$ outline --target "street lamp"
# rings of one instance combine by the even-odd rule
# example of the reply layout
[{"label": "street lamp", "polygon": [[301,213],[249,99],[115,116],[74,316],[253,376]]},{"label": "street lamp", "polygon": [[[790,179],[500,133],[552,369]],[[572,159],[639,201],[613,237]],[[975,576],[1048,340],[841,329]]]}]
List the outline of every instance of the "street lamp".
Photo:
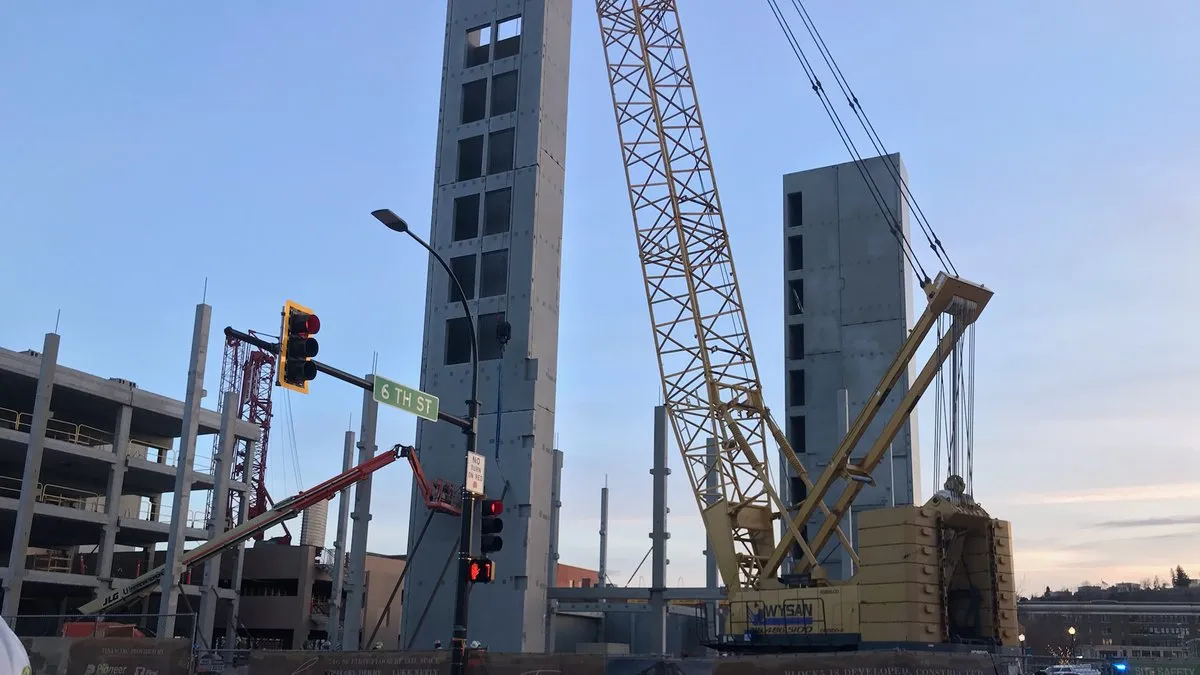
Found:
[{"label": "street lamp", "polygon": [[455,595],[454,624],[451,645],[452,675],[465,675],[468,627],[469,589],[468,581],[474,513],[474,500],[471,494],[466,492],[466,477],[468,457],[477,450],[477,420],[479,412],[478,390],[479,370],[479,350],[474,317],[466,300],[467,296],[460,281],[442,256],[412,231],[404,220],[387,208],[372,211],[372,216],[392,231],[406,234],[428,251],[447,273],[451,282],[455,285],[459,299],[467,320],[470,339],[472,375],[466,425],[462,427],[466,437],[466,452],[464,456],[462,505],[460,521],[459,566]]},{"label": "street lamp", "polygon": [[1070,640],[1068,655],[1068,659],[1075,659],[1076,639],[1076,628],[1073,626],[1069,626],[1067,630]]}]

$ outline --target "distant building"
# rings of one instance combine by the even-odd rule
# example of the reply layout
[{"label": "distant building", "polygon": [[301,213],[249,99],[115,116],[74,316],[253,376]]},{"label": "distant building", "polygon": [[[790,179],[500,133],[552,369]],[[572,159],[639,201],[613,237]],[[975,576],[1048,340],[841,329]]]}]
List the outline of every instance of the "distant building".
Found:
[{"label": "distant building", "polygon": [[1173,602],[1165,597],[1161,602],[1124,602],[1113,600],[1080,601],[1076,600],[1030,600],[1019,603],[1018,612],[1028,648],[1033,655],[1059,655],[1070,652],[1084,658],[1108,659],[1113,658],[1128,659],[1135,667],[1138,661],[1177,660],[1196,656],[1196,641],[1200,639],[1200,602],[1192,601]]},{"label": "distant building", "polygon": [[[855,163],[846,163],[784,175],[783,180],[784,213],[786,434],[794,450],[813,476],[823,470],[845,434],[837,407],[839,390],[847,389],[850,421],[858,414],[906,339],[913,320],[911,299],[914,273],[884,214]],[[913,503],[920,492],[915,410],[897,436],[888,459],[873,473],[878,485],[864,488],[852,508],[856,511]],[[892,173],[907,177],[899,154],[864,159],[865,168],[882,194],[884,207],[899,220],[903,234],[908,235],[908,211]],[[859,458],[876,437],[909,385],[913,368],[903,376],[854,455]],[[839,543],[834,539],[818,556],[831,578],[844,578],[844,557]],[[781,489],[785,499],[799,498],[803,488],[781,456]],[[814,533],[823,516],[819,512],[809,524]],[[792,557],[802,555],[796,546]]]},{"label": "distant building", "polygon": [[[319,649],[336,635],[331,602],[334,558],[333,551],[309,546],[293,546],[260,543],[246,551],[240,620],[244,646],[264,649]],[[362,621],[361,648],[368,649],[375,643],[381,643],[386,650],[417,648],[417,645],[400,645],[401,621],[405,591],[403,583],[389,605],[389,600],[408,561],[406,555],[388,555],[367,553]],[[560,564],[557,571],[560,586],[588,586],[594,584],[598,573],[583,568]],[[352,637],[347,640],[346,649],[354,649]]]}]

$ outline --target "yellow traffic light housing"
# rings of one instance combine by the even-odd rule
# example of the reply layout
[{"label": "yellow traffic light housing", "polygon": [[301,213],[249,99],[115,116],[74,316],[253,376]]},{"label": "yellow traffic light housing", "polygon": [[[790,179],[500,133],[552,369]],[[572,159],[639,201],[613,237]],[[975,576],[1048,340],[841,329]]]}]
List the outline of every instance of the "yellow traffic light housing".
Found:
[{"label": "yellow traffic light housing", "polygon": [[290,390],[307,395],[310,381],[317,375],[316,363],[312,359],[318,354],[319,348],[317,340],[313,337],[320,329],[320,320],[312,310],[290,300],[285,302],[282,314],[280,337],[280,349],[276,375],[276,384]]}]

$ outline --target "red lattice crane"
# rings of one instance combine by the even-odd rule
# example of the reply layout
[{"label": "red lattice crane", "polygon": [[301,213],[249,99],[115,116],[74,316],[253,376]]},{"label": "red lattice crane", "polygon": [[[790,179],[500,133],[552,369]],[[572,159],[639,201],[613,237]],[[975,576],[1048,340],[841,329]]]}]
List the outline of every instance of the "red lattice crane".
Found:
[{"label": "red lattice crane", "polygon": [[[272,501],[266,488],[265,478],[272,412],[272,392],[275,379],[276,357],[272,353],[227,336],[222,362],[219,405],[223,405],[224,393],[231,391],[238,393],[238,418],[260,426],[260,434],[252,452],[248,452],[248,442],[239,439],[235,446],[231,478],[249,485],[248,504],[243,504],[239,493],[232,490],[228,496],[230,518],[236,518],[241,509],[247,509],[241,517],[243,521],[252,519],[267,511]],[[286,542],[291,540],[291,533],[284,524]],[[254,538],[261,539],[264,533],[258,532]],[[218,455],[214,445],[214,458]]]}]

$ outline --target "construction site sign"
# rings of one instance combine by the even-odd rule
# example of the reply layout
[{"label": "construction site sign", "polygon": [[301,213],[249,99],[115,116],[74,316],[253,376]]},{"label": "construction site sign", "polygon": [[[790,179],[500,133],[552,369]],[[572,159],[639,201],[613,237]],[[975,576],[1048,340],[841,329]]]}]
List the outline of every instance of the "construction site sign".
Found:
[{"label": "construction site sign", "polygon": [[394,407],[431,421],[438,421],[439,400],[436,396],[406,386],[375,374],[373,381],[373,397],[376,402]]}]

